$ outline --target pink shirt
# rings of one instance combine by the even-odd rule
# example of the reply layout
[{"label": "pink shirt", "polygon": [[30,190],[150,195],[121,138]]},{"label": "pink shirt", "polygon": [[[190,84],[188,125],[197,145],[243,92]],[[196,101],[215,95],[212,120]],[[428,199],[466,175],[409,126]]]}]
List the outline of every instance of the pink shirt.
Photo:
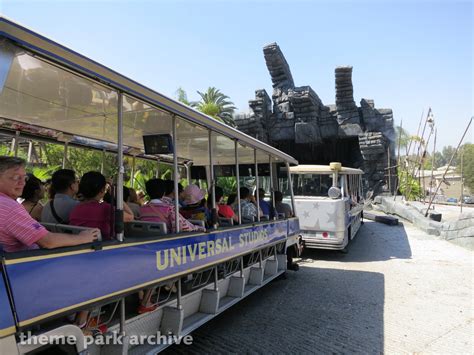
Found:
[{"label": "pink shirt", "polygon": [[109,203],[105,202],[100,203],[94,199],[89,201],[81,202],[72,210],[69,217],[70,221],[70,225],[80,226],[94,228],[99,228],[103,239],[108,240],[112,239],[112,215],[113,211],[112,207]]},{"label": "pink shirt", "polygon": [[10,197],[0,192],[0,244],[5,252],[13,252],[38,248],[37,241],[45,236],[49,233],[43,226],[31,217],[22,205]]},{"label": "pink shirt", "polygon": [[[159,200],[151,200],[148,204],[141,207],[140,210],[140,220],[144,221],[153,222],[162,222],[166,223],[167,227],[168,233],[176,233],[176,229],[175,206],[167,204]],[[205,231],[205,228],[194,225],[188,221],[179,213],[179,224],[181,232],[196,231]]]}]

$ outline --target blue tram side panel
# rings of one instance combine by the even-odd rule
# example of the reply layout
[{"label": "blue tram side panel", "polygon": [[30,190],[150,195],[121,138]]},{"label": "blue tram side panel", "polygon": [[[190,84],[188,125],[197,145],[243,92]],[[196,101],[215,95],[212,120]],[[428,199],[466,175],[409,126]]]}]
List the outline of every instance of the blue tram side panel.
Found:
[{"label": "blue tram side panel", "polygon": [[6,268],[16,309],[19,326],[25,326],[41,320],[93,302],[100,301],[166,279],[170,279],[238,256],[259,248],[286,240],[288,226],[286,221],[196,235],[171,238],[156,241],[140,242],[108,247],[98,251],[86,250],[67,255],[47,255],[28,258],[5,260]]},{"label": "blue tram side panel", "polygon": [[288,236],[292,236],[299,233],[300,232],[299,219],[297,218],[292,218],[288,220]]},{"label": "blue tram side panel", "polygon": [[4,275],[0,274],[0,337],[6,335],[11,334],[15,332],[15,324],[10,303],[9,301]]}]

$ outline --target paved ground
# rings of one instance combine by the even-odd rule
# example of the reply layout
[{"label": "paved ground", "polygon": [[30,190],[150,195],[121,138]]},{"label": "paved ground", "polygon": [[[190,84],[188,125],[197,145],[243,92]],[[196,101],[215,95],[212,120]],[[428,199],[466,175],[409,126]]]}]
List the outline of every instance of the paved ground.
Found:
[{"label": "paved ground", "polygon": [[173,346],[167,350],[171,353],[312,353],[330,354],[334,353],[395,354],[473,354],[473,252],[428,235],[409,225],[394,227],[367,221],[351,245],[347,255],[329,251],[308,251],[299,262],[300,272],[288,272],[287,280],[276,280],[194,332],[194,343],[193,347]]}]

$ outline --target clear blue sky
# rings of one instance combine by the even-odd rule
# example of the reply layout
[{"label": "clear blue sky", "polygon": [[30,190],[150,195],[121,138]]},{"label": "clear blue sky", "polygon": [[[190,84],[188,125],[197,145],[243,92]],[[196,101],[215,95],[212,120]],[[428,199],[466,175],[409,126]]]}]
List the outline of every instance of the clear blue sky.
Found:
[{"label": "clear blue sky", "polygon": [[[456,144],[473,112],[473,3],[469,1],[269,1],[150,1],[42,1],[0,0],[0,13],[168,96],[174,97],[178,87],[185,89],[190,100],[198,100],[197,90],[204,91],[210,86],[215,86],[230,97],[241,112],[248,112],[248,100],[253,98],[255,89],[265,88],[271,96],[272,89],[262,50],[265,44],[277,42],[285,55],[297,86],[310,85],[327,105],[335,102],[334,70],[337,65],[353,65],[354,98],[358,104],[361,98],[373,98],[377,108],[393,108],[396,124],[403,118],[403,126],[414,135],[422,112],[432,106],[438,130],[439,146]],[[474,128],[466,139],[474,143]]]}]

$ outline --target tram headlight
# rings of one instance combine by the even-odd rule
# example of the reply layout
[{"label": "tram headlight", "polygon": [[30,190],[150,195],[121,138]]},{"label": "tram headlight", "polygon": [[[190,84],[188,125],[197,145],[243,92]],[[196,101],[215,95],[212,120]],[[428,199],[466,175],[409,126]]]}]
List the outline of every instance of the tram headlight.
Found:
[{"label": "tram headlight", "polygon": [[332,199],[336,199],[340,197],[341,195],[341,189],[337,187],[333,186],[329,188],[328,192],[328,196]]}]

